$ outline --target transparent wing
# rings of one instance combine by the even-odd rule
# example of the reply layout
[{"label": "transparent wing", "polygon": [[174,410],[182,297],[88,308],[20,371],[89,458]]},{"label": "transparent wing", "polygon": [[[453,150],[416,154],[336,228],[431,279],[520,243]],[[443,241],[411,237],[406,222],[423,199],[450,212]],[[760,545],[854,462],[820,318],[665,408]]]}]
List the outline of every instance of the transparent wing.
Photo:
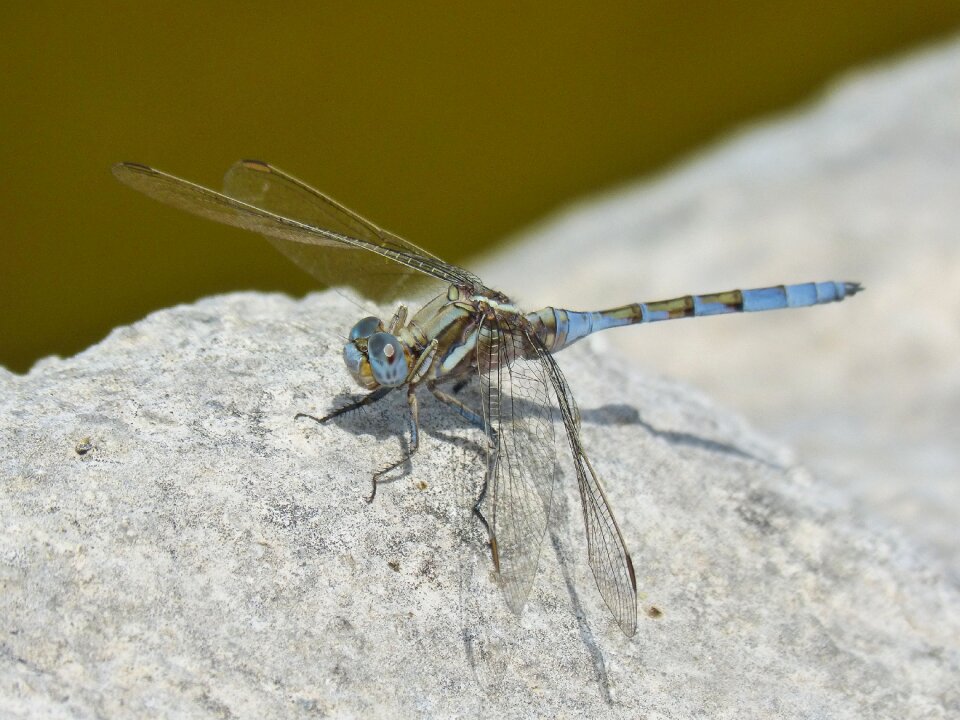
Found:
[{"label": "transparent wing", "polygon": [[351,286],[375,301],[383,302],[417,294],[418,286],[432,278],[448,283],[482,286],[478,279],[466,270],[442,261],[412,244],[382,230],[296,179],[266,164],[254,161],[241,161],[228,171],[226,195],[140,164],[124,163],[113,166],[113,173],[123,183],[159,201],[216,221],[260,233],[321,282],[330,286]]},{"label": "transparent wing", "polygon": [[587,538],[589,562],[600,593],[621,629],[628,636],[633,636],[636,630],[637,614],[636,582],[633,563],[598,477],[582,446],[579,434],[579,413],[568,385],[554,359],[538,340],[533,337],[533,346],[555,391],[577,474]]},{"label": "transparent wing", "polygon": [[[322,228],[378,246],[392,248],[420,258],[424,264],[434,269],[443,268],[450,274],[456,274],[457,282],[481,286],[480,280],[465,270],[444,262],[431,253],[377,226],[334,200],[280,169],[259,161],[243,160],[234,164],[227,172],[224,181],[224,194],[248,204],[311,226]],[[336,248],[319,254],[309,245],[287,242],[280,238],[267,237],[279,250],[301,267],[325,284],[334,285],[343,278],[357,276],[350,284],[368,296],[385,300],[416,295],[424,277],[421,273],[409,271],[390,262],[377,263],[376,259],[357,255],[352,249]]]},{"label": "transparent wing", "polygon": [[492,319],[485,319],[478,333],[477,354],[484,418],[491,441],[487,471],[487,519],[490,528],[494,559],[509,606],[517,613],[521,611],[536,576],[540,553],[549,515],[556,472],[556,460],[549,379],[542,363],[537,359],[530,360],[525,357],[528,337],[521,327],[511,326],[504,318],[495,315]]}]

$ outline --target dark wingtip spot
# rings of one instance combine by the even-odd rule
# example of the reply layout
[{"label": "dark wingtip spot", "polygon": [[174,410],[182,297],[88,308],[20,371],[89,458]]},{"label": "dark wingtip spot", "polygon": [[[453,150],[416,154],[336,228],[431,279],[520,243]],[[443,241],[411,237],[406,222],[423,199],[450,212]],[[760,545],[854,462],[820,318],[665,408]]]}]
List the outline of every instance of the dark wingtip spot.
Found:
[{"label": "dark wingtip spot", "polygon": [[144,164],[133,162],[125,162],[114,163],[111,167],[111,173],[118,177],[126,171],[147,172],[154,172],[152,168]]},{"label": "dark wingtip spot", "polygon": [[241,159],[241,164],[245,167],[252,170],[262,172],[270,172],[270,166],[264,161],[253,159]]}]

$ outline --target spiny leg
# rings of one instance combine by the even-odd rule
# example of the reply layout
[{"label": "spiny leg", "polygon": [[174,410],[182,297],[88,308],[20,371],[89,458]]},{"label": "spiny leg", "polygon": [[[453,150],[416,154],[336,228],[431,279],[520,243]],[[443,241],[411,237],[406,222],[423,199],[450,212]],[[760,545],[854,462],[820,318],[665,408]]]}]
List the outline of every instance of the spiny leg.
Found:
[{"label": "spiny leg", "polygon": [[408,385],[407,396],[408,405],[410,409],[410,425],[411,441],[409,451],[397,461],[375,472],[372,478],[372,490],[370,496],[365,500],[371,504],[375,498],[378,484],[392,482],[395,478],[385,480],[381,477],[401,465],[406,464],[419,449],[419,426],[418,403],[415,392],[415,385]]},{"label": "spiny leg", "polygon": [[[496,538],[489,523],[483,514],[480,508],[486,497],[490,479],[498,461],[498,444],[496,434],[492,429],[488,432],[482,416],[459,399],[441,390],[437,387],[441,382],[454,380],[428,380],[427,386],[437,399],[450,406],[469,422],[483,431],[490,444],[491,451],[490,458],[480,491],[472,509],[473,513],[481,523],[487,532],[495,567],[499,573],[499,555]],[[470,381],[461,379],[454,386],[455,391]]]},{"label": "spiny leg", "polygon": [[350,403],[320,418],[306,413],[296,413],[294,420],[304,417],[311,419],[321,424],[325,423],[333,418],[376,402],[381,399],[395,388],[389,387],[381,387],[358,400]]},{"label": "spiny leg", "polygon": [[494,474],[499,460],[499,444],[496,431],[491,428],[487,437],[490,444],[490,452],[488,464],[480,490],[472,509],[474,516],[480,521],[487,533],[494,565],[496,572],[500,573],[499,551],[495,533],[480,508],[486,498],[491,478]]},{"label": "spiny leg", "polygon": [[[373,488],[370,495],[366,500],[369,504],[375,497],[378,483],[393,481],[380,478],[407,461],[417,452],[419,444],[419,431],[418,404],[415,393],[416,383],[429,368],[439,344],[435,338],[421,354],[406,380],[408,391],[407,396],[410,414],[411,448],[400,460],[373,473]],[[295,418],[305,417],[322,424],[333,418],[377,401],[396,388],[392,387],[381,387],[357,401],[348,404],[321,418],[305,413],[298,413]],[[391,332],[404,324],[407,316],[407,307],[400,304],[390,324]]]},{"label": "spiny leg", "polygon": [[[438,348],[438,342],[435,338],[424,350],[411,370],[406,380],[407,386],[407,398],[410,409],[410,421],[411,443],[410,451],[401,459],[374,473],[373,478],[373,488],[367,502],[372,502],[376,494],[377,485],[382,482],[392,482],[392,480],[380,480],[382,476],[409,460],[417,452],[419,445],[419,426],[418,403],[415,393],[416,384],[429,369]],[[390,327],[402,325],[406,317],[406,307],[400,305]]]},{"label": "spiny leg", "polygon": [[407,305],[399,304],[387,328],[387,332],[391,334],[395,334],[406,322],[408,311]]},{"label": "spiny leg", "polygon": [[423,350],[410,372],[406,380],[407,383],[414,384],[419,383],[429,372],[436,356],[439,345],[437,339],[433,339]]},{"label": "spiny leg", "polygon": [[[467,404],[450,394],[440,390],[438,386],[442,381],[432,380],[427,381],[427,386],[436,398],[445,404],[449,405],[459,414],[476,427],[482,430],[484,429],[484,424],[482,416],[477,412],[470,408]],[[454,387],[455,392],[460,383],[459,382]]]}]

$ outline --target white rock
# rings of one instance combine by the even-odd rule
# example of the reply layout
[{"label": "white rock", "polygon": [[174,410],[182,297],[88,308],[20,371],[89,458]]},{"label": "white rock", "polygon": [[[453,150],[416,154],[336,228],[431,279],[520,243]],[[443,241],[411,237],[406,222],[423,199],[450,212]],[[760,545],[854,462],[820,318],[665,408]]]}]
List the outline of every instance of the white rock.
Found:
[{"label": "white rock", "polygon": [[43,361],[26,377],[4,376],[0,385],[0,515],[0,615],[3,619],[0,715],[20,717],[168,716],[505,717],[812,717],[945,717],[956,710],[957,590],[906,546],[853,522],[842,497],[790,462],[790,455],[690,389],[637,374],[630,363],[578,347],[560,356],[583,410],[583,439],[604,479],[636,561],[642,613],[636,637],[623,637],[598,596],[586,562],[578,500],[568,464],[531,602],[519,620],[511,615],[492,577],[484,533],[468,513],[481,473],[482,437],[450,411],[423,396],[423,447],[408,476],[381,489],[374,504],[365,503],[371,470],[400,451],[406,423],[402,396],[326,426],[292,418],[297,411],[323,411],[353,392],[339,358],[340,336],[357,317],[354,305],[330,292],[297,302],[280,296],[230,295],[156,313],[72,359]]}]

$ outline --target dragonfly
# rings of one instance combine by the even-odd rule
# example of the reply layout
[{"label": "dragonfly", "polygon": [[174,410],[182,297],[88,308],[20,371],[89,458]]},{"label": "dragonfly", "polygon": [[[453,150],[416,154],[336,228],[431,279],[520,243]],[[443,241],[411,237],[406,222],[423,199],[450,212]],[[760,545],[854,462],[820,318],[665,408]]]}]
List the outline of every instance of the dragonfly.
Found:
[{"label": "dragonfly", "polygon": [[[363,317],[350,329],[342,355],[351,376],[368,393],[324,416],[296,415],[323,423],[405,389],[410,441],[401,457],[373,473],[370,502],[393,470],[410,462],[420,445],[418,390],[423,385],[438,399],[485,433],[486,467],[472,513],[487,532],[493,564],[509,608],[519,615],[533,587],[558,473],[555,425],[562,425],[578,484],[586,533],[588,559],[599,593],[624,635],[633,636],[637,628],[637,573],[605,491],[583,444],[580,414],[569,385],[553,355],[595,332],[623,326],[692,317],[804,307],[840,301],[863,289],[855,282],[816,282],[685,296],[661,301],[632,303],[607,310],[584,312],[548,307],[528,313],[468,270],[448,262],[369,221],[282,170],[261,161],[242,160],[227,171],[221,193],[139,163],[119,163],[112,172],[123,183],[159,201],[212,220],[259,233],[320,282],[331,287],[348,286],[379,304],[434,294],[413,316],[401,302],[389,322],[374,316]],[[478,379],[479,407],[459,398],[460,389]]]}]

